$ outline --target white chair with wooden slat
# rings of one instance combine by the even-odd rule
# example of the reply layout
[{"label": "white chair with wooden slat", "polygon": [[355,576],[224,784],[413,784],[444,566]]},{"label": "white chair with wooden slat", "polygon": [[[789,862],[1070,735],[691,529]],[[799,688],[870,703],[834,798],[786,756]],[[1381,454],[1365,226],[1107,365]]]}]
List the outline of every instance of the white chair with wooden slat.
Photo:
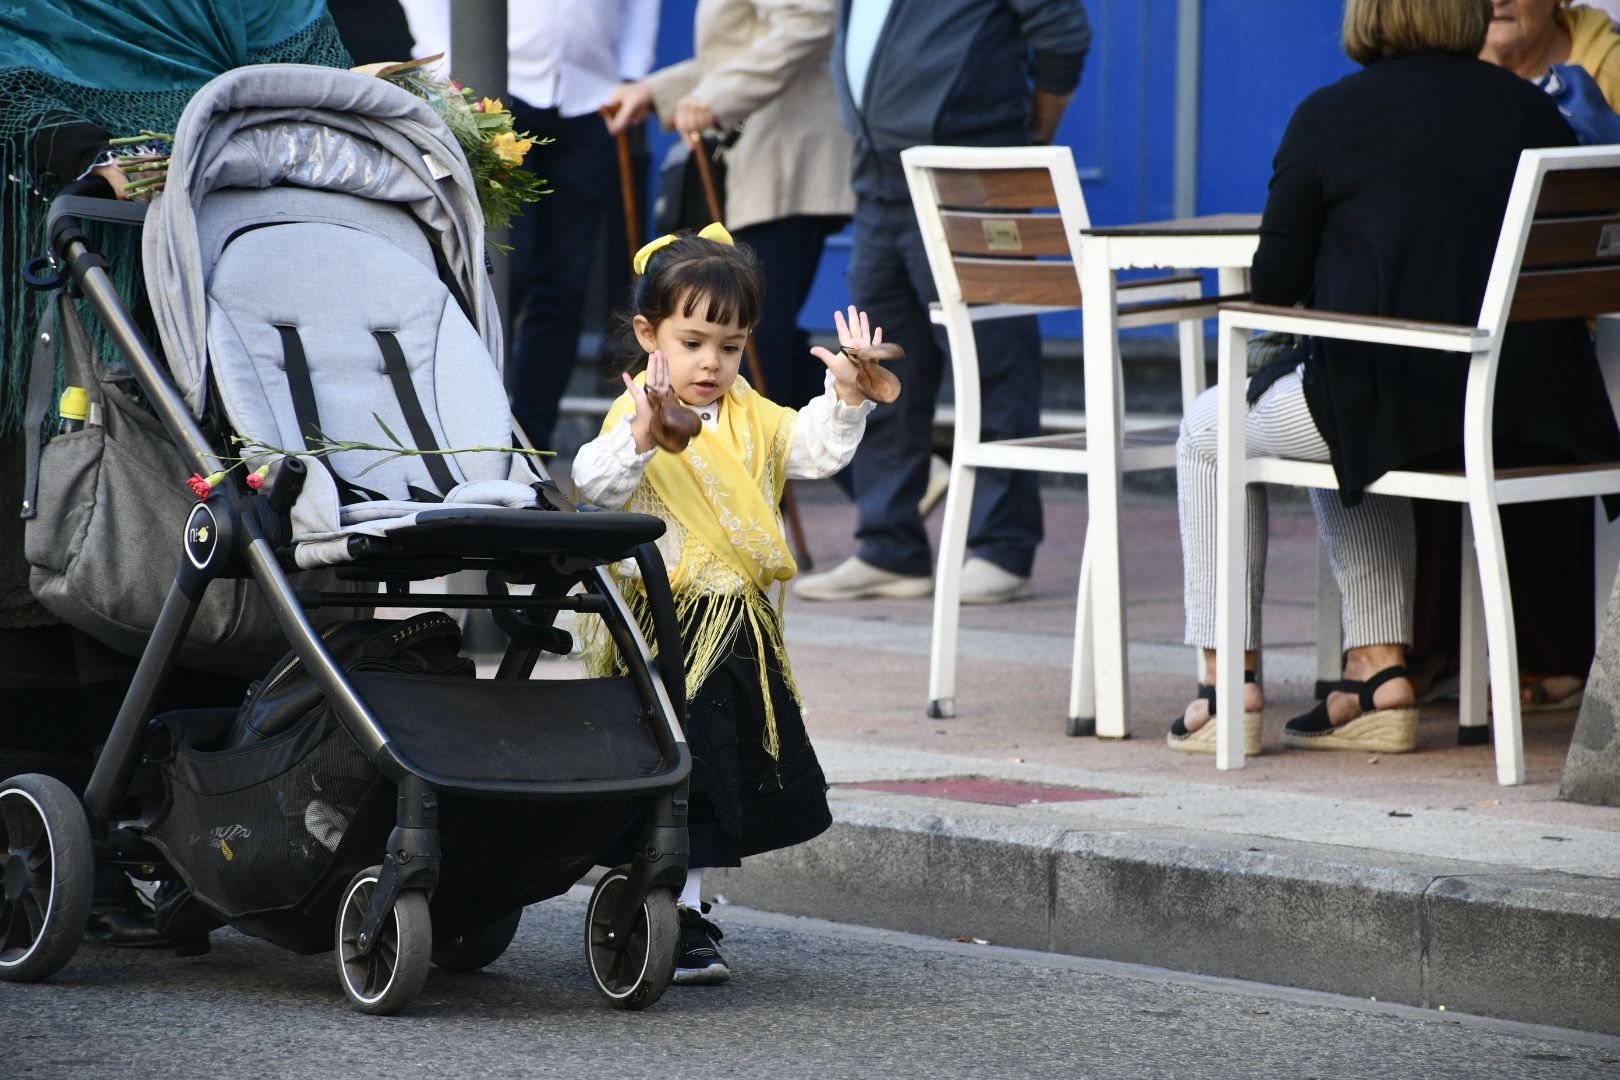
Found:
[{"label": "white chair with wooden slat", "polygon": [[[1246,304],[1223,305],[1219,323],[1218,543],[1217,570],[1218,685],[1241,685],[1246,615],[1242,595],[1246,554],[1242,506],[1248,483],[1272,483],[1330,489],[1338,487],[1330,464],[1245,455],[1244,426],[1246,341],[1253,330],[1273,330],[1312,337],[1397,345],[1449,353],[1467,365],[1462,471],[1389,471],[1365,489],[1371,493],[1464,503],[1460,732],[1485,732],[1487,657],[1498,781],[1505,785],[1522,783],[1525,776],[1516,642],[1498,506],[1620,493],[1620,462],[1496,469],[1492,433],[1495,384],[1504,331],[1511,322],[1596,316],[1620,311],[1620,149],[1598,146],[1524,152],[1518,167],[1477,325],[1464,326]],[[1242,725],[1222,725],[1217,736],[1217,768],[1243,765]],[[1598,574],[1597,592],[1607,598],[1613,566]]]},{"label": "white chair with wooden slat", "polygon": [[[981,385],[974,326],[988,320],[1080,309],[1080,232],[1090,224],[1071,151],[1061,147],[980,148],[924,146],[907,149],[901,155],[939,298],[931,317],[945,327],[952,360],[956,416],[950,480],[937,565],[928,713],[936,718],[954,716],[960,580],[977,469],[993,468],[1085,475],[1090,466],[1085,432],[991,441],[981,439]],[[1184,406],[1206,385],[1202,319],[1214,316],[1219,298],[1204,298],[1199,275],[1179,275],[1125,283],[1119,286],[1119,326],[1134,327],[1178,323]],[[1094,724],[1090,590],[1094,574],[1120,576],[1120,566],[1093,566],[1088,540],[1081,562],[1067,733],[1091,734]],[[1110,405],[1121,423],[1123,470],[1174,468],[1178,416],[1123,416],[1122,394]]]}]

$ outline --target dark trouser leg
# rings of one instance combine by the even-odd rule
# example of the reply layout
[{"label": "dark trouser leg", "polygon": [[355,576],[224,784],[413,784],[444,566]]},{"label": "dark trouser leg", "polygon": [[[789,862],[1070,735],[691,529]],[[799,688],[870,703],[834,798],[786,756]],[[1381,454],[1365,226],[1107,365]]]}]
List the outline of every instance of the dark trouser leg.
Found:
[{"label": "dark trouser leg", "polygon": [[546,179],[552,192],[529,206],[513,223],[511,297],[516,328],[508,380],[514,415],[537,447],[550,446],[558,409],[578,357],[582,310],[603,216],[619,188],[614,142],[596,114],[564,119],[554,110],[538,110],[514,100],[513,111],[517,127],[541,138],[551,136],[557,142],[533,148],[525,166]]},{"label": "dark trouser leg", "polygon": [[1530,674],[1587,676],[1595,652],[1593,499],[1585,498],[1503,508],[1502,518],[1521,672]]},{"label": "dark trouser leg", "polygon": [[801,407],[823,392],[825,367],[808,353],[808,335],[799,327],[798,318],[815,278],[827,236],[840,219],[817,216],[793,216],[738,229],[735,238],[753,249],[763,265],[767,285],[761,319],[753,335],[771,400],[786,406]]},{"label": "dark trouser leg", "polygon": [[933,296],[933,286],[925,265],[921,270],[928,292],[920,295],[909,249],[921,242],[910,203],[885,204],[862,198],[856,208],[854,249],[848,274],[851,302],[868,313],[873,327],[882,327],[885,340],[900,344],[907,355],[889,366],[900,379],[904,390],[896,403],[878,406],[868,417],[866,431],[851,467],[858,510],[858,556],[867,563],[894,573],[925,577],[932,571],[928,537],[916,507],[926,488],[934,409],[944,365],[944,353],[929,324],[926,304]]},{"label": "dark trouser leg", "polygon": [[[861,250],[864,238],[858,209],[855,259],[851,267],[851,293],[861,304],[855,276],[886,272],[904,279],[894,290],[908,297],[906,336],[873,313],[873,322],[907,349],[908,359],[894,366],[906,389],[895,406],[881,407],[871,415],[856,466],[873,436],[873,424],[889,409],[904,408],[903,449],[889,465],[887,518],[878,518],[905,539],[916,538],[926,559],[927,540],[915,507],[926,487],[935,401],[948,349],[944,330],[929,323],[926,309],[938,296],[910,205],[904,205],[883,224],[888,248],[879,250],[893,265],[883,268],[870,265]],[[975,331],[981,378],[981,434],[986,440],[1038,436],[1041,376],[1039,327],[1032,316],[983,324]],[[1037,473],[981,469],[977,479],[968,535],[968,552],[1019,576],[1028,576],[1044,529]],[[880,567],[904,573],[928,573],[928,566],[907,570],[867,554],[867,533],[862,532],[862,558]],[[863,529],[867,521],[868,470],[856,472],[857,498],[861,505]],[[914,324],[926,329],[924,352],[913,353]],[[910,363],[914,354],[930,365],[921,371]],[[908,372],[926,381],[907,382]]]},{"label": "dark trouser leg", "polygon": [[[1539,504],[1511,505],[1501,509],[1520,668],[1526,674],[1586,676],[1594,653],[1592,503],[1588,498]],[[1459,652],[1461,509],[1455,505],[1416,500],[1414,512],[1418,522],[1417,603],[1414,654],[1443,651],[1453,657]]]}]

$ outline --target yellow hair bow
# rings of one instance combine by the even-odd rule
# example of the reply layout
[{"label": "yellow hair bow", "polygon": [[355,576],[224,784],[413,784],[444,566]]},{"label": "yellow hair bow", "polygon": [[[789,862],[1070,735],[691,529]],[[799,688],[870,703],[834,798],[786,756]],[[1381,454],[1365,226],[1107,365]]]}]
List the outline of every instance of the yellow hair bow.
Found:
[{"label": "yellow hair bow", "polygon": [[[677,234],[670,233],[649,242],[641,247],[635,254],[632,261],[632,267],[637,276],[643,275],[652,256],[663,248],[678,240]],[[729,246],[736,246],[733,238],[721,223],[715,222],[706,226],[698,232],[696,236]]]}]

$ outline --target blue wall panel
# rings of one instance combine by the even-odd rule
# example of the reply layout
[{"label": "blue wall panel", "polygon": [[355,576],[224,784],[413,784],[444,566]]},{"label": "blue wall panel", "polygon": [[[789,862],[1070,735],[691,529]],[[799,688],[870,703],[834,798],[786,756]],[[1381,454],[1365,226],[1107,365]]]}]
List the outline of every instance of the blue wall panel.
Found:
[{"label": "blue wall panel", "polygon": [[[1338,0],[1203,0],[1197,199],[1198,212],[1258,211],[1263,205],[1271,158],[1294,107],[1310,92],[1353,69],[1337,44],[1342,5]],[[1073,148],[1093,222],[1113,224],[1174,216],[1177,0],[1085,0],[1094,31],[1092,52],[1079,90],[1059,132],[1058,141]],[[832,238],[801,320],[806,326],[830,330],[832,310],[848,302],[844,276],[848,261],[848,231]],[[663,66],[691,56],[693,0],[662,0],[656,64]],[[1051,337],[1079,337],[1078,316],[1044,319],[1043,331]],[[656,163],[672,138],[649,128]]]},{"label": "blue wall panel", "polygon": [[1339,46],[1339,30],[1343,6],[1338,0],[1204,0],[1199,153],[1198,204],[1200,213],[1257,212],[1263,207],[1272,158],[1294,108],[1309,93],[1356,69]]}]

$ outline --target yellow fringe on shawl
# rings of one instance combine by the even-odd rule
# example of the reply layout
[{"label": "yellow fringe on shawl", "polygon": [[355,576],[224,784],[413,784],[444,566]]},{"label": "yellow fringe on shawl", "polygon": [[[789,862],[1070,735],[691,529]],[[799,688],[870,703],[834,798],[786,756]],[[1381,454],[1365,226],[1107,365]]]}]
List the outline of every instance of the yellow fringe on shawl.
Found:
[{"label": "yellow fringe on shawl", "polygon": [[[801,701],[788,661],[782,631],[785,584],[798,570],[783,534],[779,506],[785,479],[785,460],[798,414],[758,395],[740,375],[724,400],[717,426],[704,429],[681,454],[657,453],[624,510],[654,514],[665,520],[669,530],[658,544],[668,567],[684,649],[685,693],[689,702],[728,654],[745,621],[759,647],[757,661],[765,717],[764,750],[777,759],[780,747],[768,674],[768,660],[774,659],[795,702]],[[594,678],[626,670],[611,638],[597,620],[585,632],[587,669]],[[645,592],[639,577],[615,567],[614,576],[650,644],[654,640]],[[608,433],[634,410],[633,400],[627,392],[611,407],[601,430]]]}]

